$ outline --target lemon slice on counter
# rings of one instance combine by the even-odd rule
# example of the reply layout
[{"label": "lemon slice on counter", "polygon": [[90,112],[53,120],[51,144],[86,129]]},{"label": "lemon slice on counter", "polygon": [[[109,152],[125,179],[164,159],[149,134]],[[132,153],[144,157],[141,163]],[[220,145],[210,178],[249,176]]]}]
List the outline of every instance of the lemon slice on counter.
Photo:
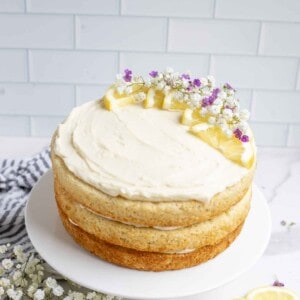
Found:
[{"label": "lemon slice on counter", "polygon": [[255,289],[248,293],[244,299],[245,300],[300,300],[300,297],[294,292],[289,289],[282,287],[276,287],[270,286],[272,287],[263,287]]},{"label": "lemon slice on counter", "polygon": [[211,125],[207,123],[201,123],[190,127],[190,131],[198,137],[208,144],[221,152],[224,156],[230,160],[235,162],[246,168],[251,168],[254,161],[254,155],[255,149],[252,135],[251,134],[249,142],[244,143],[239,140],[233,136],[228,138],[221,129],[215,126]]},{"label": "lemon slice on counter", "polygon": [[145,87],[142,86],[137,84],[133,84],[135,85],[132,85],[132,92],[129,94],[119,94],[116,89],[115,86],[110,87],[106,92],[104,98],[104,107],[108,110],[112,110],[117,107],[124,106],[136,103],[136,94],[140,92],[145,92]]},{"label": "lemon slice on counter", "polygon": [[182,114],[181,123],[185,125],[192,126],[205,121],[206,119],[205,117],[201,116],[199,110],[194,110],[190,108],[186,108]]},{"label": "lemon slice on counter", "polygon": [[147,93],[146,98],[144,102],[144,107],[147,108],[154,108],[152,107],[160,108],[162,107],[163,101],[165,96],[164,95],[161,91],[155,90],[154,88],[150,88]]},{"label": "lemon slice on counter", "polygon": [[170,110],[181,111],[186,109],[189,107],[188,103],[179,101],[174,97],[175,93],[176,92],[170,91],[164,98],[162,108],[166,110]]}]

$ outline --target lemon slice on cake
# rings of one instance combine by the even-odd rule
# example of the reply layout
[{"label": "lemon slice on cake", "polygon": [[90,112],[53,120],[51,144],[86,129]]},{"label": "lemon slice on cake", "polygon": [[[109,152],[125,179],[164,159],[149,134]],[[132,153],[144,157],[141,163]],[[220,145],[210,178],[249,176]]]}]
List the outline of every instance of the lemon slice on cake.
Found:
[{"label": "lemon slice on cake", "polygon": [[146,98],[144,103],[144,107],[147,108],[154,108],[152,107],[160,108],[162,107],[163,101],[165,96],[164,95],[162,92],[157,90],[153,88],[150,88],[147,93]]},{"label": "lemon slice on cake", "polygon": [[125,106],[127,105],[136,103],[136,95],[141,92],[145,92],[145,87],[138,84],[132,84],[130,88],[131,88],[130,93],[126,94],[119,94],[115,86],[111,86],[106,92],[104,98],[104,107],[109,110],[113,110],[117,107]]},{"label": "lemon slice on cake", "polygon": [[166,110],[170,110],[181,111],[187,109],[189,106],[187,102],[177,100],[175,97],[175,93],[174,91],[170,91],[164,98],[162,108]]},{"label": "lemon slice on cake", "polygon": [[282,287],[277,287],[273,286],[271,287],[264,287],[258,288],[248,293],[245,298],[242,299],[246,300],[300,300],[300,297],[296,293],[289,289]]},{"label": "lemon slice on cake", "polygon": [[181,123],[184,125],[192,126],[205,121],[206,119],[205,117],[200,114],[199,110],[195,109],[194,110],[190,108],[186,108],[183,113],[181,119]]},{"label": "lemon slice on cake", "polygon": [[242,166],[250,169],[254,161],[254,156],[255,148],[252,135],[251,133],[249,141],[244,143],[239,140],[233,136],[229,137],[218,127],[211,125],[207,123],[202,123],[195,125],[191,126],[190,131],[201,139],[208,144],[218,150],[227,158]]}]

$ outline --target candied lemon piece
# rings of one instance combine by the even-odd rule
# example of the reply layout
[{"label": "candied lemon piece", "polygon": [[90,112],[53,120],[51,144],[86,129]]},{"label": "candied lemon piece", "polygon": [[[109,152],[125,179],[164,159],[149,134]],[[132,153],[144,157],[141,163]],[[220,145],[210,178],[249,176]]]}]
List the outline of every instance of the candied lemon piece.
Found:
[{"label": "candied lemon piece", "polygon": [[151,107],[161,108],[162,106],[163,101],[165,96],[164,95],[161,91],[155,90],[154,88],[150,88],[147,93],[146,98],[144,102],[144,107],[147,108],[153,108]]},{"label": "candied lemon piece", "polygon": [[200,138],[205,142],[211,146],[218,150],[227,158],[247,168],[251,168],[254,161],[254,155],[255,149],[253,139],[251,135],[249,142],[244,143],[239,140],[233,136],[231,137],[226,136],[223,131],[219,128],[215,126],[211,125],[207,123],[201,123],[190,127],[191,132]]},{"label": "candied lemon piece", "polygon": [[300,300],[300,297],[296,293],[289,289],[282,287],[266,286],[268,287],[263,287],[255,289],[248,293],[244,299],[247,300]]},{"label": "candied lemon piece", "polygon": [[201,116],[199,109],[194,109],[194,110],[190,108],[186,108],[183,113],[181,119],[181,123],[185,125],[192,126],[205,121],[206,119],[205,117]]},{"label": "candied lemon piece", "polygon": [[164,98],[162,108],[166,110],[175,110],[179,111],[184,110],[189,107],[188,103],[186,102],[180,101],[174,98],[175,94],[175,92],[174,91],[170,91]]}]

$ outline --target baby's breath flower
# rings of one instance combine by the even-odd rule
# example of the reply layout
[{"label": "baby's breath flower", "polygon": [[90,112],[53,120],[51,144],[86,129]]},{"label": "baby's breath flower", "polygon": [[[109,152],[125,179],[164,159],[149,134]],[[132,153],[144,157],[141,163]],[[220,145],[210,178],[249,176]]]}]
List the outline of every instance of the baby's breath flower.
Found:
[{"label": "baby's breath flower", "polygon": [[63,286],[58,285],[56,286],[52,289],[52,291],[55,296],[59,296],[58,297],[63,295],[64,291],[65,290],[61,287]]},{"label": "baby's breath flower", "polygon": [[208,123],[212,125],[214,125],[216,122],[216,118],[211,116],[211,117],[208,118]]},{"label": "baby's breath flower", "polygon": [[54,278],[50,277],[48,277],[45,281],[46,286],[52,289],[57,286],[57,282]]},{"label": "baby's breath flower", "polygon": [[43,300],[45,298],[45,294],[44,290],[40,289],[37,289],[33,296],[33,299],[36,300]]},{"label": "baby's breath flower", "polygon": [[28,287],[27,291],[27,295],[32,298],[34,294],[37,290],[38,289],[38,285],[37,283],[33,283]]},{"label": "baby's breath flower", "polygon": [[5,291],[3,287],[0,287],[0,299],[1,297],[2,296],[3,296]]},{"label": "baby's breath flower", "polygon": [[24,254],[23,253],[23,247],[20,245],[16,245],[15,247],[14,245],[13,252],[16,256]]},{"label": "baby's breath flower", "polygon": [[1,245],[0,248],[0,254],[5,254],[6,253],[8,249],[6,245]]},{"label": "baby's breath flower", "polygon": [[2,261],[2,265],[5,270],[10,270],[13,266],[14,264],[12,260],[10,259],[3,259]]},{"label": "baby's breath flower", "polygon": [[248,110],[247,109],[243,109],[242,111],[241,109],[240,116],[239,114],[241,120],[246,121],[248,121],[250,114]]},{"label": "baby's breath flower", "polygon": [[0,278],[0,286],[4,287],[5,288],[9,287],[11,284],[10,280],[7,278]]}]

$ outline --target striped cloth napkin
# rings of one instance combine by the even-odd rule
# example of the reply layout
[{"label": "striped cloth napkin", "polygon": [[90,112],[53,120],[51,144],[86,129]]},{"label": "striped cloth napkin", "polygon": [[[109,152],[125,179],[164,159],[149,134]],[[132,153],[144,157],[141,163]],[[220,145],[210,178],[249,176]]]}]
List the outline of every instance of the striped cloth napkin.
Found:
[{"label": "striped cloth napkin", "polygon": [[49,147],[35,156],[27,159],[18,160],[14,159],[0,159],[0,245],[10,243],[12,248],[15,245],[22,245],[25,252],[31,251],[33,248],[26,231],[24,217],[24,209],[30,192],[32,188],[42,175],[51,167],[50,154]]}]

